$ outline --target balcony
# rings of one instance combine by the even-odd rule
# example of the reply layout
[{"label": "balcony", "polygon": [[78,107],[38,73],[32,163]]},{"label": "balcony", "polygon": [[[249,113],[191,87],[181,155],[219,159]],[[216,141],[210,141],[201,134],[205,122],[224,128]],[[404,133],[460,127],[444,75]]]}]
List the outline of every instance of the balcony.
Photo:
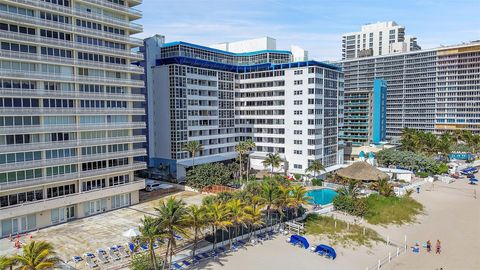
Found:
[{"label": "balcony", "polygon": [[100,62],[81,60],[73,58],[60,57],[56,56],[52,56],[34,53],[29,53],[9,51],[0,51],[0,58],[23,59],[37,61],[43,63],[51,63],[55,64],[62,63],[72,65],[88,67],[92,67],[110,70],[115,71],[124,71],[133,73],[142,74],[144,70],[143,67],[138,66],[129,64],[127,65],[106,63],[104,62]]},{"label": "balcony", "polygon": [[74,180],[78,180],[89,177],[99,177],[106,174],[122,173],[127,172],[145,169],[147,167],[145,162],[135,162],[129,165],[112,167],[101,169],[83,172],[81,171],[73,173],[61,175],[51,176],[46,176],[39,178],[14,182],[4,183],[0,183],[0,192],[7,190],[12,189],[27,187],[42,186],[42,185]]},{"label": "balcony", "polygon": [[93,124],[87,124],[55,125],[33,126],[14,126],[2,127],[0,130],[0,135],[5,135],[23,133],[46,133],[54,131],[57,132],[93,131],[100,130],[108,130],[131,129],[142,129],[146,128],[146,124],[143,122],[131,122],[129,123],[115,123]]},{"label": "balcony", "polygon": [[[79,0],[89,3],[91,3],[103,6],[103,7],[107,7],[115,10],[124,12],[134,16],[137,18],[141,18],[142,16],[142,11],[136,9],[121,5],[115,4],[114,3],[103,0]],[[137,4],[140,4],[142,0],[132,1],[134,2],[140,2]]]},{"label": "balcony", "polygon": [[85,156],[79,155],[77,156],[60,158],[40,160],[30,161],[18,163],[12,163],[0,164],[0,170],[3,172],[18,170],[56,166],[68,164],[74,164],[78,163],[96,161],[109,159],[129,157],[144,156],[146,155],[146,149],[135,149],[127,151],[116,152]]},{"label": "balcony", "polygon": [[0,145],[0,153],[12,152],[35,151],[48,149],[69,148],[75,148],[88,146],[99,145],[115,144],[124,143],[139,143],[146,142],[146,136],[140,135],[136,136],[131,136],[119,137],[105,138],[89,139],[81,140],[83,139],[66,141],[44,142],[37,142],[26,144],[22,144]]},{"label": "balcony", "polygon": [[80,203],[87,201],[103,198],[135,191],[145,188],[145,184],[144,180],[137,180],[121,185],[103,188],[103,189],[87,191],[63,196],[36,201],[28,202],[22,204],[1,208],[0,215],[0,220],[26,215],[38,212]]},{"label": "balcony", "polygon": [[145,115],[145,109],[141,108],[14,108],[10,108],[0,107],[0,115],[9,116],[34,115],[102,115],[100,114],[109,115]]},{"label": "balcony", "polygon": [[40,89],[26,89],[0,88],[0,96],[5,97],[36,97],[49,98],[53,97],[60,98],[90,99],[99,100],[109,100],[136,101],[141,102],[145,101],[145,95],[141,94],[117,93],[119,94],[111,93],[79,92],[75,91],[63,92],[59,91],[55,91]]}]

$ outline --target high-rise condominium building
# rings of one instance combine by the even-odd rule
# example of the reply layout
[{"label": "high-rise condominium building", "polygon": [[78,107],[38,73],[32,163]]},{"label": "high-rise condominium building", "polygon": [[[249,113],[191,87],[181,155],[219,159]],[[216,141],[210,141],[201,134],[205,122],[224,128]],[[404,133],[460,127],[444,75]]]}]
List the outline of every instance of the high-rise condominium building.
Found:
[{"label": "high-rise condominium building", "polygon": [[145,126],[145,122],[137,122],[137,118],[145,114],[144,109],[136,105],[146,99],[136,91],[144,86],[144,82],[134,78],[143,73],[143,68],[130,64],[143,59],[142,55],[130,50],[143,44],[141,40],[129,36],[142,31],[142,27],[130,21],[141,18],[141,13],[131,7],[140,4],[140,0],[0,0],[0,224],[0,236],[4,237],[129,205],[138,202],[138,190],[144,187],[144,182],[135,180],[133,171],[147,167],[145,163],[135,162],[134,157],[146,155],[145,150],[136,147],[147,139],[139,134]]},{"label": "high-rise condominium building", "polygon": [[[351,59],[342,61],[345,78],[345,104],[355,101],[349,97],[351,93],[358,91],[370,91],[373,87],[374,79],[383,78],[387,83],[387,114],[386,119],[387,139],[399,138],[404,127],[437,133],[459,129],[480,133],[480,41],[466,44],[456,45],[390,55]],[[344,128],[349,128],[346,123]]]},{"label": "high-rise condominium building", "polygon": [[[195,165],[204,163],[231,160],[236,157],[235,144],[250,137],[256,142],[256,148],[251,156],[253,168],[264,169],[262,162],[268,153],[278,153],[286,161],[278,171],[287,170],[292,173],[304,173],[310,162],[314,160],[321,160],[326,167],[337,164],[344,154],[339,154],[338,142],[338,126],[342,123],[343,91],[343,76],[339,67],[315,61],[292,62],[293,52],[249,44],[245,45],[260,51],[235,53],[182,42],[165,43],[160,35],[145,40],[146,66],[148,105],[148,125],[149,157],[150,165],[182,178],[185,174],[185,170],[193,165],[193,159],[183,148],[185,143],[192,140],[199,141],[203,148],[194,159]],[[272,44],[266,38],[265,45]]]},{"label": "high-rise condominium building", "polygon": [[344,34],[342,36],[342,59],[348,59],[381,55],[385,55],[393,53],[413,51],[421,49],[417,42],[416,37],[407,35],[405,35],[405,27],[399,25],[393,21],[388,22],[379,22],[362,26],[361,31]]}]

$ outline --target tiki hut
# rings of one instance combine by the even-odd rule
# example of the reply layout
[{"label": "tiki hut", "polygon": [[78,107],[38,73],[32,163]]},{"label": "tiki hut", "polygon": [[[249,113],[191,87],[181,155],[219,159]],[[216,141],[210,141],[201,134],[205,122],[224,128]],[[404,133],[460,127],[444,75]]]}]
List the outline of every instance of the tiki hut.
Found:
[{"label": "tiki hut", "polygon": [[336,174],[341,177],[351,179],[358,180],[366,182],[377,181],[384,178],[389,179],[389,176],[385,173],[376,168],[368,163],[363,161],[359,161],[354,163],[348,167],[338,170]]}]

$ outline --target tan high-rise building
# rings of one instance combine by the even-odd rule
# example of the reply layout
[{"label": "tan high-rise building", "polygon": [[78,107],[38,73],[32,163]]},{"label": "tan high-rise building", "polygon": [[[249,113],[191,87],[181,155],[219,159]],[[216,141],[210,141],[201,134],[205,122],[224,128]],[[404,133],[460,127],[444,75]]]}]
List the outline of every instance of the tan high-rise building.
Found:
[{"label": "tan high-rise building", "polygon": [[146,125],[141,119],[145,112],[141,105],[146,99],[140,91],[145,82],[138,79],[143,72],[142,68],[131,64],[143,59],[143,55],[131,50],[142,45],[142,40],[130,36],[142,31],[142,26],[131,22],[142,17],[142,13],[132,7],[140,4],[142,0],[0,0],[0,238],[130,205],[138,202],[138,190],[144,187],[143,181],[136,181],[133,171],[145,168],[145,163],[136,161],[137,157],[145,156],[146,152],[142,145],[146,140],[141,131]]}]

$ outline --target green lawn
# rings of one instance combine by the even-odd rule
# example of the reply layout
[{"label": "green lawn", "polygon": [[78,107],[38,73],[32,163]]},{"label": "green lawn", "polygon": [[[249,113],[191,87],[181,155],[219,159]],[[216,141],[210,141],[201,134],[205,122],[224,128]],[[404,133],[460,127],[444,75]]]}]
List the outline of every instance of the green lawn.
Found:
[{"label": "green lawn", "polygon": [[399,225],[414,222],[417,215],[423,213],[423,205],[409,197],[385,197],[377,195],[372,195],[366,198],[367,208],[365,218],[369,223],[374,224],[382,225],[395,224]]},{"label": "green lawn", "polygon": [[344,246],[359,245],[371,246],[372,242],[384,241],[378,233],[372,229],[366,228],[364,233],[364,227],[350,224],[349,228],[347,230],[347,222],[336,220],[337,224],[335,228],[335,219],[331,217],[323,216],[315,214],[311,214],[306,217],[305,224],[306,234],[316,235],[329,240],[331,245],[340,245]]}]

